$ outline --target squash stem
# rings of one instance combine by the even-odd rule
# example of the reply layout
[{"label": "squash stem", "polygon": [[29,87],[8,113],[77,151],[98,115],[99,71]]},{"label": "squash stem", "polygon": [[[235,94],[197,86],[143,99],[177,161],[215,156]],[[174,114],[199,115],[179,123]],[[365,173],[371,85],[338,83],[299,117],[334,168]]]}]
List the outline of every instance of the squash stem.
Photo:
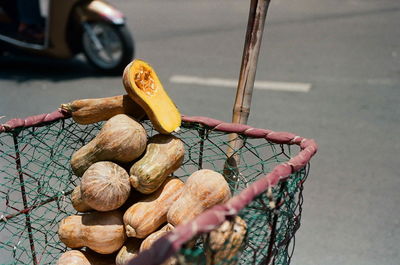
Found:
[{"label": "squash stem", "polygon": [[67,113],[72,113],[74,111],[71,103],[64,103],[66,104],[61,104],[60,108],[64,111],[69,112]]}]

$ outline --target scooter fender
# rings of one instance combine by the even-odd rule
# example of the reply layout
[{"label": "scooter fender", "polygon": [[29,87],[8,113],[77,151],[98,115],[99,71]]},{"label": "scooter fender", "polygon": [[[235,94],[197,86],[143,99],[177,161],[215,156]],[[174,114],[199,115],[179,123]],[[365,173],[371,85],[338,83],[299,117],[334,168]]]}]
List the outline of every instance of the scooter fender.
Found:
[{"label": "scooter fender", "polygon": [[123,13],[111,5],[106,2],[99,0],[92,0],[87,5],[81,6],[79,12],[81,16],[80,17],[81,22],[86,22],[104,20],[110,23],[117,25],[121,25],[125,24],[125,17]]}]

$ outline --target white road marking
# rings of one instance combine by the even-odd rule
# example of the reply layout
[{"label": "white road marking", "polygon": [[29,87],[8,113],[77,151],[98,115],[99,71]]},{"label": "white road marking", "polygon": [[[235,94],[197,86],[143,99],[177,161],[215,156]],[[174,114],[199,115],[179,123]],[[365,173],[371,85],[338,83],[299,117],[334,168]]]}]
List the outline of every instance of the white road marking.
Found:
[{"label": "white road marking", "polygon": [[[207,86],[228,87],[237,88],[237,80],[230,79],[212,78],[203,78],[194,76],[174,75],[170,79],[170,83],[191,84]],[[266,90],[286,91],[293,92],[301,92],[306,93],[310,91],[311,87],[311,83],[300,83],[284,82],[262,81],[255,81],[254,87],[255,89]]]}]

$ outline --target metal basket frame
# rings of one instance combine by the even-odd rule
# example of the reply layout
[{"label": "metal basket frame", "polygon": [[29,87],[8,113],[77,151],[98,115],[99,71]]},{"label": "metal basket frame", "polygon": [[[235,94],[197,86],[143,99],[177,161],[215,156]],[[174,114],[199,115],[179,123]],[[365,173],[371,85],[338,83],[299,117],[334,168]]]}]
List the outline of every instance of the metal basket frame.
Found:
[{"label": "metal basket frame", "polygon": [[[228,123],[210,118],[198,116],[182,116],[182,121],[188,123],[194,123],[203,126],[209,130],[217,131],[225,133],[236,133],[251,138],[260,138],[272,143],[290,145],[296,145],[300,147],[300,152],[288,161],[278,165],[268,174],[260,178],[238,194],[230,199],[227,203],[215,206],[205,212],[187,224],[177,226],[171,233],[157,241],[150,249],[143,252],[136,258],[128,263],[131,264],[160,264],[168,258],[178,252],[184,244],[196,236],[202,233],[206,233],[211,231],[220,225],[226,220],[234,216],[255,198],[277,184],[284,181],[292,174],[306,167],[311,159],[317,151],[318,147],[314,140],[305,138],[289,132],[275,132],[271,130],[255,128],[247,125]],[[5,132],[15,132],[20,128],[45,126],[46,125],[60,120],[69,118],[71,114],[58,110],[51,113],[32,116],[22,119],[13,119],[5,123],[0,125],[0,133]],[[27,206],[20,212],[5,216],[1,216],[0,222],[5,222],[9,219],[21,214],[26,214],[34,208],[23,204]],[[33,257],[33,262],[35,265],[35,251],[32,243],[31,249]],[[41,204],[57,200],[60,198],[54,197],[49,199]],[[28,231],[30,228],[29,219],[27,219],[26,224]],[[18,167],[19,160],[17,152],[16,162]],[[20,192],[24,193],[23,187]]]}]

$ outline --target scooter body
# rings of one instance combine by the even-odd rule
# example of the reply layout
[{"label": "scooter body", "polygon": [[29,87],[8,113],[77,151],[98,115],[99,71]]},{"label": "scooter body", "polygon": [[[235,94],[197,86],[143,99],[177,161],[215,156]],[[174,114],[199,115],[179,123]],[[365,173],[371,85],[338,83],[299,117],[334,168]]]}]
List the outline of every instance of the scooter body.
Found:
[{"label": "scooter body", "polygon": [[[0,33],[0,47],[5,45],[9,48],[14,48],[41,56],[45,56],[68,59],[83,51],[88,59],[95,67],[101,70],[108,71],[119,71],[133,58],[133,40],[125,24],[125,18],[122,12],[102,0],[49,0],[48,13],[45,24],[45,37],[43,43],[31,43],[9,36]],[[122,50],[118,53],[120,62],[113,60],[112,54],[113,50],[117,46]],[[105,43],[104,38],[111,33],[114,43]],[[0,23],[8,20],[3,14],[0,14]],[[101,53],[105,59],[111,62],[102,62]],[[8,18],[9,22],[13,22],[13,18]],[[95,26],[100,28],[95,31]]]}]

